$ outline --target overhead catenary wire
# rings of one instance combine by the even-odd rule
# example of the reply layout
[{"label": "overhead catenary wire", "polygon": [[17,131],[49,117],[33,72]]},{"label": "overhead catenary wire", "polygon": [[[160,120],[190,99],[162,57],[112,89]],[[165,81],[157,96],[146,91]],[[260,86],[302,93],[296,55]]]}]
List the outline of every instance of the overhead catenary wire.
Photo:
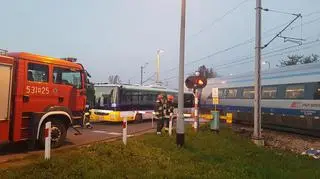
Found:
[{"label": "overhead catenary wire", "polygon": [[[185,40],[192,39],[190,38],[195,37],[197,36],[203,32],[208,28],[212,27],[213,26],[220,21],[221,21],[227,16],[231,14],[239,8],[244,4],[249,1],[251,0],[243,0],[243,1],[239,3],[234,7],[229,10],[220,17],[219,17],[210,23],[211,24],[207,26],[201,29],[201,30],[194,34],[186,38],[188,39]],[[139,76],[137,75],[135,76],[134,76],[128,79],[130,80]]]},{"label": "overhead catenary wire", "polygon": [[[227,52],[231,50],[242,46],[248,44],[252,43],[254,41],[254,37],[251,38],[237,44],[222,50],[217,51],[213,53],[199,59],[189,62],[188,62],[184,65],[188,65],[192,64],[205,60],[222,53]],[[266,34],[286,25],[292,21],[293,20],[291,20],[286,23],[281,24],[271,28],[264,32],[262,33],[265,34]],[[310,21],[303,23],[303,25],[308,25],[316,22],[320,20],[320,16],[319,18],[314,19]],[[304,16],[305,17],[307,17],[317,13],[320,13],[320,11],[317,11],[310,13]],[[178,68],[176,67],[174,67],[164,71],[164,73],[172,71]],[[291,30],[298,27],[299,26],[295,26],[291,28]],[[270,35],[263,37],[265,38],[269,36],[274,35],[272,34]]]},{"label": "overhead catenary wire", "polygon": [[232,13],[242,6],[244,4],[249,1],[251,0],[245,0],[243,1],[242,1],[234,7],[229,10],[220,17],[219,17],[210,23],[211,24],[201,29],[196,33],[187,38],[188,39],[193,38],[191,37],[195,37],[202,33],[208,28],[212,27],[213,26],[220,21],[224,19],[224,18]]},{"label": "overhead catenary wire", "polygon": [[[320,40],[318,39],[311,41],[307,43],[305,43],[301,45],[295,45],[283,48],[270,51],[263,54],[261,55],[264,56],[265,58],[269,58],[272,57],[271,55],[274,53],[285,51],[289,49],[305,46],[309,45],[316,44],[320,43]],[[241,64],[248,63],[253,61],[254,56],[247,56],[230,62],[214,66],[216,67],[220,67],[221,68],[216,68],[215,70],[229,67],[233,65],[234,64],[238,65]],[[177,78],[177,76],[173,76],[171,77],[163,79],[167,81],[169,80]],[[306,47],[301,49],[305,49],[313,47],[314,46],[310,46]],[[299,49],[295,49],[295,50],[290,51],[290,53],[295,51],[299,51]],[[189,73],[185,73],[186,76]],[[270,56],[266,56],[267,55],[268,55]],[[279,55],[278,53],[277,55]],[[276,55],[272,55],[274,56]],[[225,66],[227,67],[224,67]]]}]

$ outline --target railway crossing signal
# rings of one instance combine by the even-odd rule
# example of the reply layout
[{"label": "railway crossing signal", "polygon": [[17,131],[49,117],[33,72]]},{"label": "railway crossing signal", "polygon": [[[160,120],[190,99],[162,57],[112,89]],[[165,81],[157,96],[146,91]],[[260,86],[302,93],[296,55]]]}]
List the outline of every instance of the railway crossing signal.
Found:
[{"label": "railway crossing signal", "polygon": [[204,88],[207,84],[207,79],[203,76],[189,76],[185,81],[185,83],[187,87],[187,88],[192,89],[200,89]]},{"label": "railway crossing signal", "polygon": [[194,110],[194,128],[197,132],[199,128],[199,97],[200,93],[199,93],[198,89],[200,89],[204,88],[207,84],[207,80],[204,76],[200,76],[200,73],[198,72],[197,71],[195,76],[190,76],[185,80],[185,84],[187,87],[188,88],[193,89],[194,97],[195,97]]}]

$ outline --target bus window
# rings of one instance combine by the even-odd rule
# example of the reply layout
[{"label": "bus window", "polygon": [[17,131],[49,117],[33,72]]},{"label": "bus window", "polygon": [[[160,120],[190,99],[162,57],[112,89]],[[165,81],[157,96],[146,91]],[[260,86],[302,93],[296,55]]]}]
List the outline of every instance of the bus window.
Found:
[{"label": "bus window", "polygon": [[109,109],[113,107],[117,107],[118,103],[118,96],[119,92],[118,87],[113,87],[97,86],[99,87],[95,87],[95,94],[96,104],[100,106],[100,107],[104,107],[105,109]]}]

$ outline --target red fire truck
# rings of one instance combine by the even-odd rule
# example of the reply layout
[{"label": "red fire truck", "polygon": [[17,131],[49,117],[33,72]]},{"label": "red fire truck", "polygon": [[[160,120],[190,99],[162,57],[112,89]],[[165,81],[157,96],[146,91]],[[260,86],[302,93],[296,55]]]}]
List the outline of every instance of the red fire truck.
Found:
[{"label": "red fire truck", "polygon": [[51,121],[52,125],[52,142],[51,146],[54,148],[61,146],[64,142],[67,133],[67,129],[77,121],[83,120],[86,101],[86,92],[85,87],[86,77],[86,72],[81,64],[76,63],[73,58],[62,59],[43,56],[24,52],[18,53],[8,53],[4,52],[0,54],[0,86],[1,90],[0,97],[0,145],[10,142],[28,141],[33,146],[44,146],[44,126],[47,121]]}]

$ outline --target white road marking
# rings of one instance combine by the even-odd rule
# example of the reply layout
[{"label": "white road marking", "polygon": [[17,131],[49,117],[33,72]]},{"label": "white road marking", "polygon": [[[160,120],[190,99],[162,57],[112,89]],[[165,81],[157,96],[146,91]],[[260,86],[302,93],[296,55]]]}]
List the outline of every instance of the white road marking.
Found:
[{"label": "white road marking", "polygon": [[[95,130],[91,132],[97,133],[101,133],[111,135],[116,135],[121,136],[122,134],[123,133],[115,132],[110,132],[98,130]],[[126,135],[129,137],[135,136],[133,135]]]}]

